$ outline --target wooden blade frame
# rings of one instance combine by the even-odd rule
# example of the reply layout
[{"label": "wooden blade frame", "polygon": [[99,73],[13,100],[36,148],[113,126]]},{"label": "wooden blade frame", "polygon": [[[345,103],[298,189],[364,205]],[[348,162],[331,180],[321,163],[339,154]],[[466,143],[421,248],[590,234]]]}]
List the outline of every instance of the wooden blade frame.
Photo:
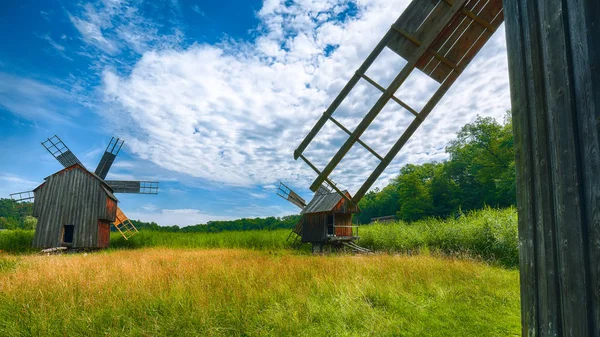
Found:
[{"label": "wooden blade frame", "polygon": [[[357,204],[449,89],[466,67],[504,21],[502,0],[414,0],[393,25],[338,95],[294,153],[294,159],[301,158],[319,175],[309,188],[314,192],[325,182],[350,202]],[[390,99],[394,101],[416,117],[386,155],[382,156],[361,141],[360,137],[374,120]],[[381,162],[350,200],[329,180],[329,176],[355,143],[359,143]],[[335,119],[332,115],[361,78],[383,93],[354,131],[350,131]],[[331,121],[350,136],[322,171],[317,168],[302,154],[327,121]],[[422,109],[417,111],[394,95],[415,68],[442,84]],[[407,63],[386,89],[364,74],[386,46],[405,59]]]},{"label": "wooden blade frame", "polygon": [[137,228],[133,224],[125,215],[119,207],[117,207],[116,219],[113,224],[123,237],[127,240],[138,232]]},{"label": "wooden blade frame", "polygon": [[54,135],[55,136],[49,138],[45,141],[41,143],[47,151],[61,163],[65,168],[73,165],[78,164],[84,167],[82,163],[79,160],[70,150],[58,136]]},{"label": "wooden blade frame", "polygon": [[104,181],[110,186],[114,193],[120,193],[143,194],[158,194],[159,182],[145,181],[127,181],[109,180]]},{"label": "wooden blade frame", "polygon": [[124,141],[119,138],[112,137],[94,173],[100,177],[100,178],[105,179],[110,168],[120,150],[124,143]]},{"label": "wooden blade frame", "polygon": [[19,192],[10,194],[10,198],[15,201],[18,202],[23,202],[27,201],[28,202],[32,202],[34,199],[34,192],[32,191],[26,191],[24,192]]},{"label": "wooden blade frame", "polygon": [[280,183],[279,188],[277,192],[277,196],[278,195],[284,199],[285,199],[295,205],[301,209],[303,209],[306,205],[306,201],[297,194],[287,186],[281,182]]}]

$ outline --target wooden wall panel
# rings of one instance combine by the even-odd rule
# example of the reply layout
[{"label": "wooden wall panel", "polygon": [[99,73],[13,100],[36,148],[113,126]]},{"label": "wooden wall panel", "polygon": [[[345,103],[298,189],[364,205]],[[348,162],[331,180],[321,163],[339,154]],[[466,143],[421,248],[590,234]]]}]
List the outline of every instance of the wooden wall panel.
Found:
[{"label": "wooden wall panel", "polygon": [[524,336],[600,336],[599,280],[600,258],[600,79],[599,71],[600,59],[600,6],[597,1],[521,0],[504,0],[505,10],[517,172],[517,199],[519,218],[522,323]]}]

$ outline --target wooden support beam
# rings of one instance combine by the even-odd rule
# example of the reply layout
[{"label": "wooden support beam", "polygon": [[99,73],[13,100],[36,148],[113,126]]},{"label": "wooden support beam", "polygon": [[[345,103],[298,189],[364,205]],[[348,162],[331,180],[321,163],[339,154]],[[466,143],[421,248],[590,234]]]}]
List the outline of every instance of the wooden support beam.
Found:
[{"label": "wooden support beam", "polygon": [[[420,118],[420,116],[418,112],[404,102],[392,94],[391,99],[393,100],[398,104],[410,112],[416,117]],[[387,90],[384,88],[365,74],[361,75],[365,80],[371,84],[383,93]]]},{"label": "wooden support beam", "polygon": [[327,109],[299,146],[294,152],[294,159],[297,160],[324,125],[328,119],[335,111],[353,88],[357,84],[361,77],[367,70],[386,46],[392,36],[391,30],[389,30],[366,59],[353,76]]},{"label": "wooden support beam", "polygon": [[595,1],[529,0],[505,0],[506,31],[515,144],[517,183],[517,202],[519,232],[522,336],[600,336],[600,188],[600,70],[600,3]]},{"label": "wooden support beam", "polygon": [[[459,74],[462,74],[463,69],[442,55],[432,48],[428,48],[427,52],[431,53],[434,57],[452,69]],[[422,42],[415,37],[404,30],[400,28],[395,25],[392,25],[392,28],[417,46],[421,46]]]},{"label": "wooden support beam", "polygon": [[361,122],[354,131],[351,136],[342,146],[312,184],[309,188],[314,192],[316,192],[325,179],[335,168],[350,149],[356,141],[373,121],[386,104],[391,97],[405,81],[414,68],[416,63],[430,47],[437,37],[456,14],[464,5],[467,0],[456,0],[453,6],[449,8],[435,24],[427,37],[415,52],[402,70],[397,76]]},{"label": "wooden support beam", "polygon": [[[382,159],[383,161],[383,157],[381,156],[375,151],[361,140],[359,139],[356,141],[372,154],[381,161]],[[329,118],[332,122],[346,133],[349,135],[353,134],[333,117],[331,115]]]}]

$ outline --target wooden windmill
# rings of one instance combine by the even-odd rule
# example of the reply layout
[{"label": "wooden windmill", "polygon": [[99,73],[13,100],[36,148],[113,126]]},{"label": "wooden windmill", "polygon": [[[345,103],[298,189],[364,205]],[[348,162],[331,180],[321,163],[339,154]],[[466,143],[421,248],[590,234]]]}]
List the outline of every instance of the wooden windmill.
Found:
[{"label": "wooden windmill", "polygon": [[[351,203],[356,205],[386,168],[472,60],[502,23],[504,19],[502,0],[413,0],[381,40],[327,109],[306,137],[294,152],[294,159],[300,158],[312,168],[318,175],[310,187],[315,193],[324,182],[330,183],[330,175],[353,146],[358,143],[380,161],[378,165],[352,198],[333,184],[330,184],[338,194]],[[414,120],[386,154],[379,154],[364,142],[360,138],[389,101],[393,101],[414,116]],[[339,122],[333,115],[336,110],[360,80],[382,92],[378,99],[355,129],[351,131]],[[349,135],[347,139],[323,170],[318,168],[302,154],[311,142],[327,122],[331,122]],[[394,95],[416,68],[441,85],[419,112]],[[386,47],[406,60],[406,64],[386,89],[365,74],[369,68]],[[428,93],[421,93],[424,98]]]},{"label": "wooden windmill", "polygon": [[[294,235],[294,243],[299,237],[303,243],[311,243],[313,247],[313,252],[320,252],[325,244],[344,245],[360,251],[366,251],[364,248],[360,247],[352,242],[358,238],[358,227],[352,224],[352,214],[360,211],[355,205],[351,204],[331,188],[324,184],[317,191],[311,200],[308,204],[295,192],[283,183],[280,183],[277,194],[301,209],[301,218],[288,237],[288,241]],[[346,191],[343,191],[348,199],[351,195]]]},{"label": "wooden windmill", "polygon": [[42,143],[45,149],[63,165],[63,169],[45,178],[45,182],[33,190],[11,194],[11,198],[19,202],[34,200],[33,216],[38,218],[33,244],[34,247],[46,248],[63,246],[75,248],[103,248],[108,246],[110,237],[111,222],[126,240],[138,231],[117,205],[118,200],[113,193],[158,194],[158,182],[105,180],[111,166],[124,143],[121,139],[112,137],[95,171],[88,171],[84,166],[56,134]]}]

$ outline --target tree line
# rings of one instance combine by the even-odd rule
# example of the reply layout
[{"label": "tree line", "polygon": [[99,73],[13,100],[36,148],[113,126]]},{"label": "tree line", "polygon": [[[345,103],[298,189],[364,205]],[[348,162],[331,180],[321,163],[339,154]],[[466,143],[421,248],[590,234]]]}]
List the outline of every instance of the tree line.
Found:
[{"label": "tree line", "polygon": [[[199,224],[185,227],[173,226],[161,226],[154,222],[145,222],[138,220],[131,220],[138,230],[149,230],[169,232],[210,232],[233,231],[260,230],[289,229],[293,228],[300,219],[300,215],[289,215],[291,216],[258,218],[245,218],[229,221],[210,221],[205,224]],[[0,229],[35,229],[37,221],[32,215],[33,203],[28,202],[22,203],[18,203],[11,199],[6,199],[0,198]],[[111,231],[116,231],[115,227],[111,225]]]},{"label": "tree line", "polygon": [[447,161],[404,166],[398,175],[384,188],[371,190],[359,203],[362,212],[358,216],[359,223],[369,223],[373,217],[393,215],[398,219],[410,222],[429,217],[437,217],[444,218],[460,214],[464,211],[480,209],[485,206],[498,207],[507,207],[515,204],[516,199],[515,184],[515,169],[511,113],[508,111],[502,124],[490,117],[479,117],[472,123],[466,124],[457,134],[456,139],[450,142],[446,148],[449,157]]},{"label": "tree line", "polygon": [[[449,157],[447,161],[427,163],[419,165],[410,164],[401,168],[398,176],[382,189],[375,189],[366,194],[359,204],[362,212],[356,216],[359,223],[369,223],[373,217],[393,215],[398,219],[410,222],[429,217],[445,218],[487,206],[498,207],[507,207],[515,204],[515,169],[511,114],[507,112],[505,120],[501,123],[490,117],[479,117],[472,123],[466,124],[457,134],[456,139],[450,142],[446,148]],[[247,218],[229,221],[211,221],[207,223],[184,227],[174,226],[161,226],[154,222],[132,221],[138,229],[175,232],[208,232],[258,230],[269,230],[283,228],[293,228],[299,220],[299,214],[281,217]],[[10,199],[0,199],[0,229],[34,229],[36,221],[31,215],[33,203],[18,203]]]},{"label": "tree line", "polygon": [[[149,230],[169,232],[201,232],[206,233],[226,231],[268,230],[283,229],[292,229],[300,219],[300,215],[288,215],[290,216],[277,217],[255,218],[245,218],[228,221],[209,221],[205,224],[200,224],[182,227],[176,225],[172,226],[161,226],[154,222],[144,222],[137,220],[131,220],[135,227],[139,230]],[[112,230],[116,230],[113,225]]]}]

